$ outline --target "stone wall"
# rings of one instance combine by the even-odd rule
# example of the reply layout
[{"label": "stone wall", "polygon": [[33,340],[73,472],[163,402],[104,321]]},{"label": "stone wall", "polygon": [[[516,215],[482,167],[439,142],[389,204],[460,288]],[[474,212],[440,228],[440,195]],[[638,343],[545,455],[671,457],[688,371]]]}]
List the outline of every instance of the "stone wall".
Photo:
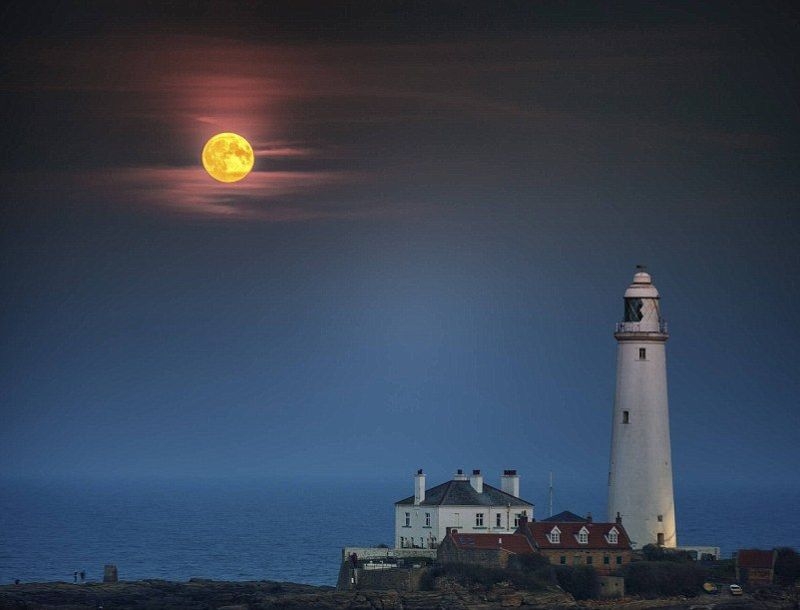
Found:
[{"label": "stone wall", "polygon": [[600,598],[621,598],[625,596],[625,586],[623,577],[620,576],[598,575],[599,592]]},{"label": "stone wall", "polygon": [[370,547],[344,547],[342,550],[342,561],[348,559],[352,553],[356,553],[359,560],[365,559],[403,559],[421,557],[435,560],[437,555],[436,549],[414,549],[410,548],[406,549],[396,548]]},{"label": "stone wall", "polygon": [[774,571],[769,568],[737,568],[738,579],[742,584],[753,585],[767,585],[772,584]]},{"label": "stone wall", "polygon": [[[590,565],[596,569],[599,574],[609,574],[618,570],[631,561],[632,553],[630,550],[616,550],[609,552],[604,550],[562,549],[542,549],[541,552],[543,556],[547,557],[551,564],[558,565]],[[609,563],[607,564],[603,561],[607,556]],[[617,563],[617,557],[621,557],[621,563]],[[565,558],[565,563],[562,564],[561,557]]]},{"label": "stone wall", "polygon": [[461,549],[454,544],[449,536],[440,546],[438,550],[437,558],[440,563],[462,563],[477,564],[489,567],[496,567],[503,568],[507,567],[510,553],[503,549]]},{"label": "stone wall", "polygon": [[[403,549],[372,547],[345,547],[342,551],[342,560],[337,581],[337,590],[344,591],[356,589],[371,589],[378,590],[395,589],[399,591],[417,591],[422,570],[427,564],[436,560],[436,550],[428,549]],[[350,558],[355,553],[357,559],[355,569]]]},{"label": "stone wall", "polygon": [[375,570],[360,568],[353,569],[349,562],[343,562],[337,583],[337,590],[341,591],[356,590],[375,590],[418,591],[424,568],[413,568],[397,567]]}]

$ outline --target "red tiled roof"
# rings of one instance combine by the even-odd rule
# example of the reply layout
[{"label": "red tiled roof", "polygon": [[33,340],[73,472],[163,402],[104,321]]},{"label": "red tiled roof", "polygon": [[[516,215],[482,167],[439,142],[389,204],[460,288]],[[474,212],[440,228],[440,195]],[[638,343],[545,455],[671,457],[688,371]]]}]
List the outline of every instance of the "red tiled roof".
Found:
[{"label": "red tiled roof", "polygon": [[773,550],[742,549],[737,552],[737,563],[739,567],[750,568],[764,568],[769,569],[773,568],[776,554]]},{"label": "red tiled roof", "polygon": [[458,533],[449,532],[449,534],[453,542],[458,548],[465,549],[491,549],[498,550],[502,549],[515,554],[521,554],[532,553],[533,549],[530,543],[526,537],[520,534]]},{"label": "red tiled roof", "polygon": [[[529,535],[537,547],[543,549],[588,549],[627,550],[631,548],[629,537],[622,524],[612,523],[576,522],[545,522],[530,522],[524,525],[528,528]],[[560,543],[551,543],[548,536],[555,526],[560,530]],[[582,544],[577,541],[580,530],[585,527],[588,532],[588,543]],[[614,544],[608,542],[606,536],[614,527],[618,533],[618,542]]]}]

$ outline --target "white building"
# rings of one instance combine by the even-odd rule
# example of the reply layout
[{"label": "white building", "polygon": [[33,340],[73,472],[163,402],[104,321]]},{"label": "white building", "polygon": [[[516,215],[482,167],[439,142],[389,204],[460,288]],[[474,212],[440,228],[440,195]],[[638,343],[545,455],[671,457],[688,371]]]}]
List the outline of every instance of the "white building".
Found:
[{"label": "white building", "polygon": [[526,515],[529,519],[533,518],[533,504],[519,499],[519,477],[516,470],[506,470],[501,478],[501,490],[485,483],[479,469],[469,477],[459,469],[453,479],[426,490],[426,476],[420,469],[414,477],[414,495],[396,502],[395,548],[434,548],[445,536],[448,528],[455,528],[460,532],[491,533],[512,533],[516,530],[520,516]]},{"label": "white building", "polygon": [[617,324],[615,336],[618,343],[617,360],[616,395],[613,412],[612,439],[609,476],[608,515],[609,520],[621,515],[634,548],[641,548],[650,542],[672,548],[677,546],[669,423],[665,344],[669,336],[660,312],[659,293],[643,268],[638,268],[624,296],[625,307],[624,322]]}]

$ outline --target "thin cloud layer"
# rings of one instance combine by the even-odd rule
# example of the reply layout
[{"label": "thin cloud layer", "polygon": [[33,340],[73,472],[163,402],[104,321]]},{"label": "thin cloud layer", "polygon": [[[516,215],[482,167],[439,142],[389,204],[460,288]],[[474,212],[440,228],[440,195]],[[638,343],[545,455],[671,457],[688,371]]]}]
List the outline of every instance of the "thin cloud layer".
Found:
[{"label": "thin cloud layer", "polygon": [[[385,200],[400,197],[419,177],[434,172],[472,177],[484,169],[537,162],[554,166],[618,158],[661,161],[708,154],[755,154],[787,147],[780,116],[753,126],[741,118],[748,113],[732,102],[698,103],[706,79],[734,57],[757,67],[745,50],[724,54],[719,48],[732,45],[730,33],[712,29],[700,38],[695,31],[624,33],[612,30],[453,43],[398,43],[278,44],[197,36],[104,36],[15,49],[0,90],[31,96],[36,122],[63,135],[62,145],[53,147],[46,172],[75,166],[109,179],[86,181],[109,189],[115,185],[126,201],[196,216],[260,220],[328,217],[335,194],[326,187],[350,184],[349,199],[369,199],[358,187],[380,185]],[[238,132],[249,140],[263,165],[241,185],[217,185],[199,167],[199,153],[207,138],[220,131]],[[397,213],[403,204],[376,207],[374,214]],[[336,207],[349,218],[355,206],[339,201]],[[48,113],[48,104],[61,107],[59,113]]]},{"label": "thin cloud layer", "polygon": [[331,218],[356,218],[368,216],[374,212],[355,205],[346,207],[331,201],[314,199],[315,203],[311,206],[306,199],[325,190],[332,190],[355,177],[344,172],[253,171],[240,182],[224,184],[213,180],[202,168],[130,168],[108,172],[91,173],[81,179],[81,187],[109,194],[117,201],[135,204],[147,203],[179,214],[206,219],[252,220],[268,222],[281,222]]}]

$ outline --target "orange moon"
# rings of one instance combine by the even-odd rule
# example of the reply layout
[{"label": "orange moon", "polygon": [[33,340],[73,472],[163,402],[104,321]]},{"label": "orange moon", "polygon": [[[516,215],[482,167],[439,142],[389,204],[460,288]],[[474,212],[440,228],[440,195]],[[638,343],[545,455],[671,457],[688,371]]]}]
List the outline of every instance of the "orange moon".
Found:
[{"label": "orange moon", "polygon": [[236,182],[245,178],[252,169],[254,164],[254,155],[252,147],[245,138],[237,134],[229,132],[224,132],[212,136],[205,145],[202,152],[202,162],[205,169],[211,177],[218,181],[225,183]]}]

